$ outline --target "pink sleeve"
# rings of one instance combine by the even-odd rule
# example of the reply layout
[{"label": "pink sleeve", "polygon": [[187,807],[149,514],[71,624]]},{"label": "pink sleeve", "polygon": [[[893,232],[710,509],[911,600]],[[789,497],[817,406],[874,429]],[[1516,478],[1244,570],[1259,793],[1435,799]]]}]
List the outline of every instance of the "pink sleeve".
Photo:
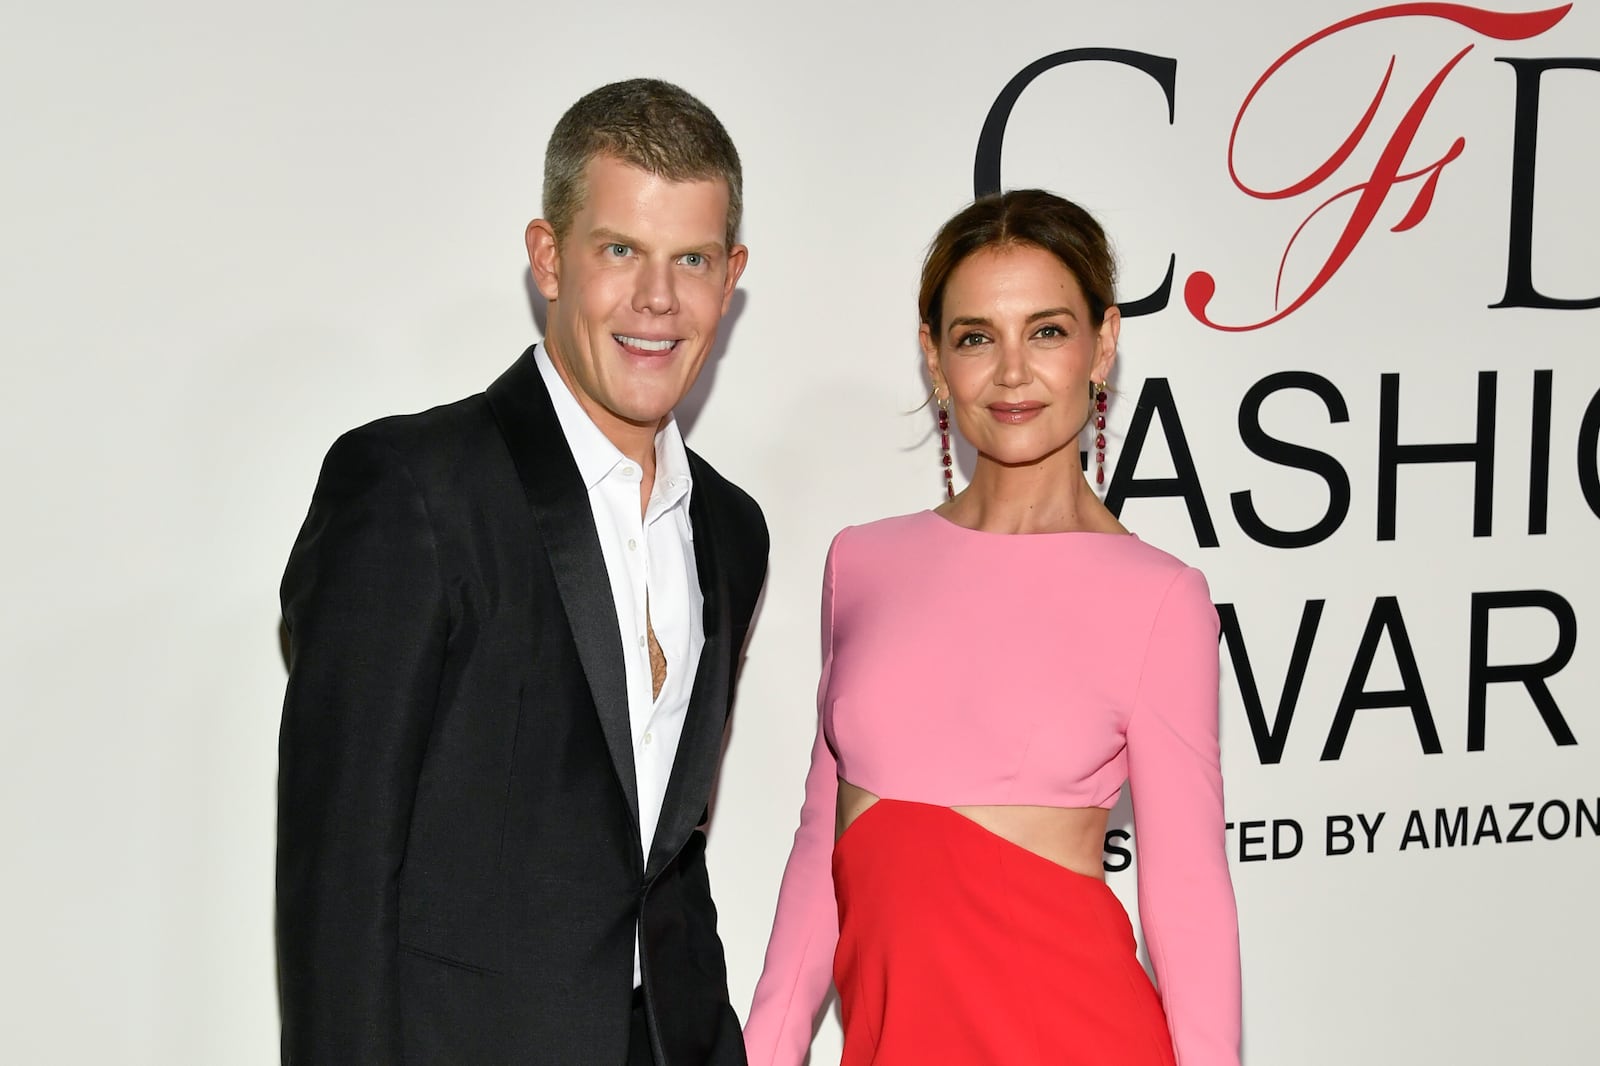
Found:
[{"label": "pink sleeve", "polygon": [[781,884],[773,930],[744,1031],[749,1066],[799,1066],[806,1057],[813,1036],[815,1017],[829,989],[835,948],[839,933],[832,874],[838,788],[836,762],[825,736],[821,710],[827,691],[832,659],[832,623],[835,559],[842,532],[829,549],[822,590],[823,663],[818,692],[818,722],[799,825]]},{"label": "pink sleeve", "polygon": [[1204,578],[1198,570],[1184,569],[1168,589],[1154,623],[1126,733],[1133,804],[1140,918],[1179,1066],[1238,1066],[1241,1022],[1240,966],[1236,910],[1227,859],[1218,731],[1218,619]]}]

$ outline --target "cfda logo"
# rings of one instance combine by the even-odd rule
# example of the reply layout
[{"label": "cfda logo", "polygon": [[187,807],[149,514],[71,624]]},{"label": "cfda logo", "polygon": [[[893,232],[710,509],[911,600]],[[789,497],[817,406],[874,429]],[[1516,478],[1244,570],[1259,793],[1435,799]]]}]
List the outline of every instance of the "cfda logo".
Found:
[{"label": "cfda logo", "polygon": [[[1529,12],[1502,12],[1459,4],[1428,2],[1390,5],[1348,17],[1307,36],[1269,64],[1239,104],[1229,137],[1227,164],[1232,184],[1247,197],[1263,201],[1301,201],[1309,207],[1298,227],[1287,235],[1269,313],[1251,322],[1224,322],[1210,312],[1219,281],[1205,269],[1191,272],[1183,284],[1183,303],[1194,319],[1218,331],[1253,331],[1282,320],[1309,302],[1337,273],[1372,230],[1382,208],[1391,201],[1410,203],[1391,233],[1406,233],[1426,217],[1439,187],[1467,146],[1460,135],[1438,157],[1419,161],[1410,158],[1420,129],[1443,85],[1484,39],[1507,42],[1533,39],[1556,27],[1570,12],[1572,4]],[[1441,19],[1469,39],[1426,83],[1391,130],[1375,126],[1380,107],[1389,95],[1397,61],[1393,54],[1362,115],[1332,151],[1299,179],[1273,188],[1256,184],[1240,171],[1241,128],[1255,101],[1273,90],[1274,80],[1288,64],[1331,39],[1359,27],[1401,19]],[[1549,295],[1533,283],[1533,229],[1542,77],[1552,70],[1600,71],[1600,57],[1524,58],[1495,57],[1512,71],[1515,101],[1505,293],[1493,308],[1583,309],[1600,307],[1600,296],[1577,298]],[[974,175],[976,196],[1001,189],[1001,150],[1010,114],[1028,86],[1045,71],[1071,63],[1106,62],[1133,68],[1146,74],[1165,93],[1169,125],[1176,121],[1177,59],[1113,48],[1077,48],[1046,55],[1017,73],[994,100],[978,139]],[[1338,211],[1345,220],[1309,282],[1295,292],[1283,293],[1283,267],[1314,219]],[[1163,283],[1147,296],[1121,303],[1124,318],[1149,314],[1169,306],[1178,261],[1171,254]],[[1369,173],[1348,184],[1335,179],[1347,162],[1370,141],[1381,146]]]}]

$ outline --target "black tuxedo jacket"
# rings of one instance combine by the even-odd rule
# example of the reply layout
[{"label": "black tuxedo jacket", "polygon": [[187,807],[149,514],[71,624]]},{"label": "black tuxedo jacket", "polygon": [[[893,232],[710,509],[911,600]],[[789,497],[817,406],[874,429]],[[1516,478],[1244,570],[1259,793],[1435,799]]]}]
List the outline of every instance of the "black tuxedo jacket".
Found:
[{"label": "black tuxedo jacket", "polygon": [[620,635],[590,503],[530,350],[483,394],[420,414],[386,419],[346,434],[330,450],[280,590],[292,659],[280,737],[277,908],[283,1063],[299,1066],[621,1066],[627,1051],[636,928],[655,1053],[661,1066],[745,1063],[706,871],[702,825],[717,766],[741,650],[765,573],[769,538],[758,505],[691,452],[691,520],[704,606],[705,643],[654,843],[643,856]]}]

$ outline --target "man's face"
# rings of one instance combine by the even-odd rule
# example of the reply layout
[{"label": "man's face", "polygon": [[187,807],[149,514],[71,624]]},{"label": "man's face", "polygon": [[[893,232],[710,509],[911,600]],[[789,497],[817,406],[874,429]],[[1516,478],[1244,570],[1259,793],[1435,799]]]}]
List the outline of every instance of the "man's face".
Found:
[{"label": "man's face", "polygon": [[587,163],[585,200],[562,241],[543,218],[528,226],[527,243],[533,278],[549,304],[546,344],[556,368],[590,418],[626,453],[625,442],[648,440],[694,382],[714,342],[718,325],[747,260],[745,246],[725,247],[728,189],[722,180],[672,182],[602,154]]}]

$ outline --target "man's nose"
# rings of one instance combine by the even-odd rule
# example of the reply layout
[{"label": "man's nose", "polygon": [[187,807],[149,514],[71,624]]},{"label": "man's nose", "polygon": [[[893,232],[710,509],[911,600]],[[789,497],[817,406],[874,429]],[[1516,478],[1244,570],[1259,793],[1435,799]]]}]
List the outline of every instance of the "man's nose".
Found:
[{"label": "man's nose", "polygon": [[676,310],[676,297],[675,282],[671,263],[649,263],[638,272],[633,304],[634,310],[656,314],[667,314]]}]

